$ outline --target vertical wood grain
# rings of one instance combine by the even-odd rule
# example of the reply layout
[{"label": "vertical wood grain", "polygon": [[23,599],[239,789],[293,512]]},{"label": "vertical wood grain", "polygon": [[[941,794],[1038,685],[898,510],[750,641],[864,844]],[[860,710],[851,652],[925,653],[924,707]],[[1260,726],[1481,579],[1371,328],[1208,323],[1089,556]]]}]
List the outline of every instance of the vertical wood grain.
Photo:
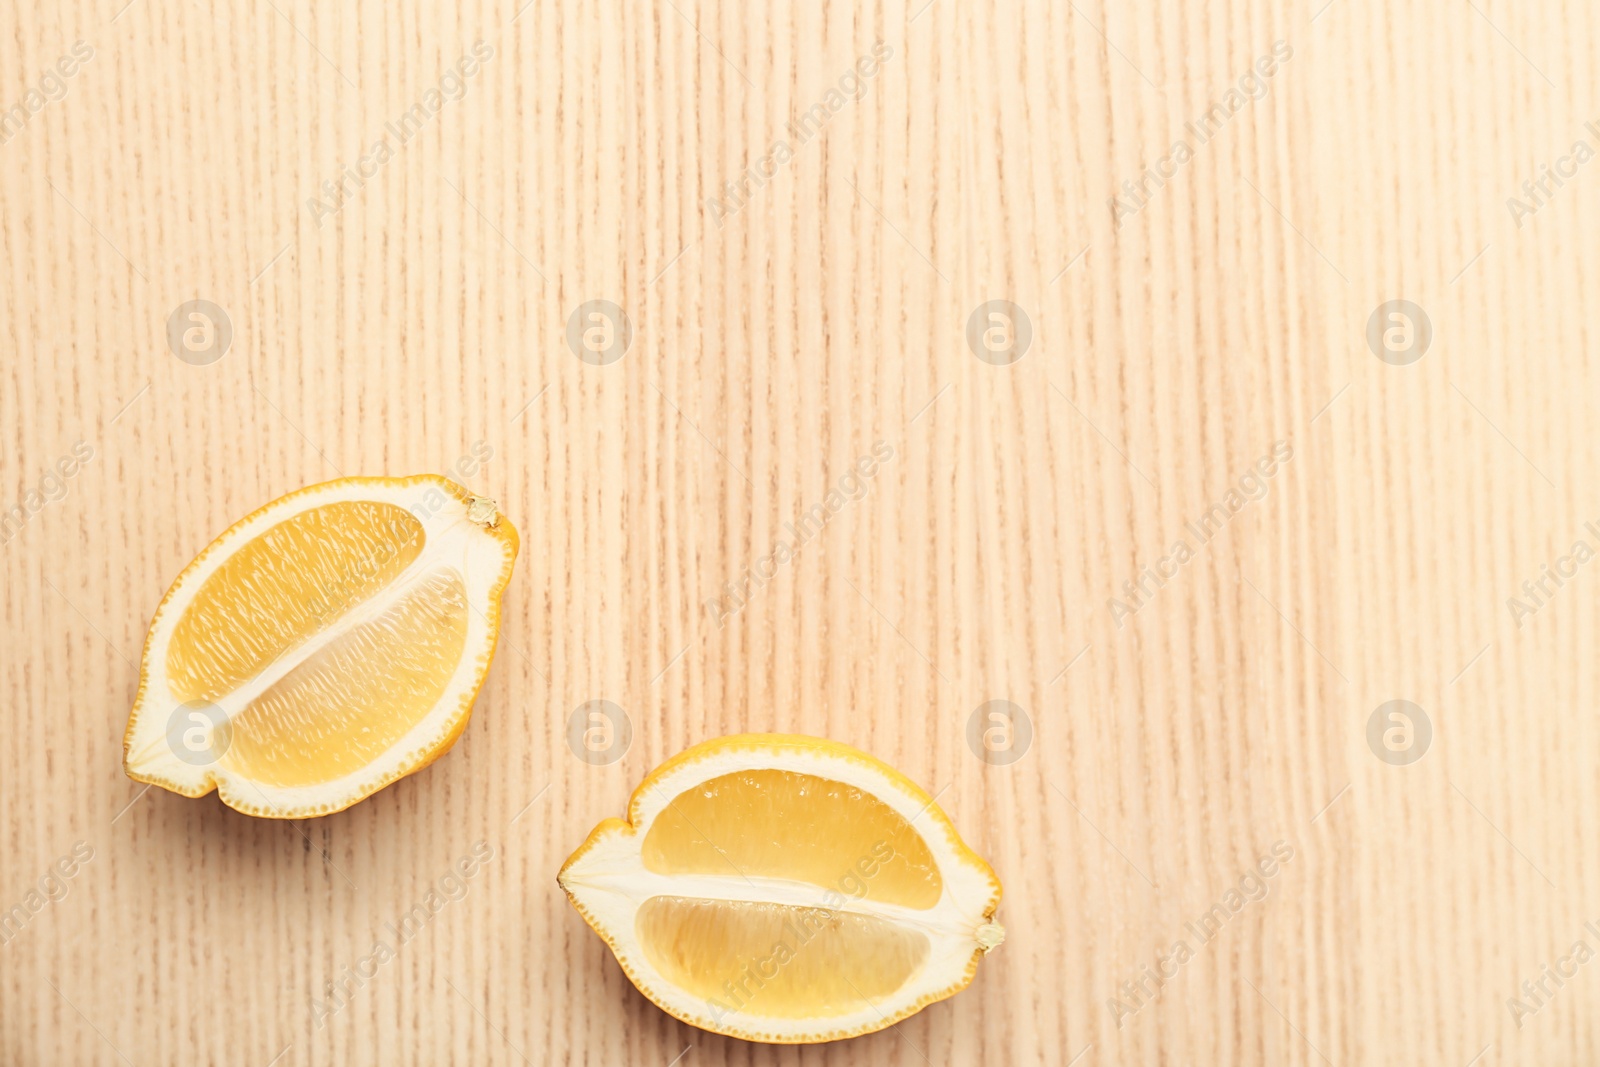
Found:
[{"label": "vertical wood grain", "polygon": [[[1592,433],[1598,162],[1586,164],[1519,227],[1505,203],[1581,138],[1600,150],[1600,22],[1590,5],[1190,2],[743,4],[703,0],[312,5],[294,0],[13,4],[0,18],[0,109],[17,104],[79,39],[95,54],[0,150],[0,509],[19,503],[80,440],[94,456],[2,545],[0,912],[17,904],[78,841],[94,855],[0,950],[0,1062],[18,1063],[1006,1064],[1591,1064],[1597,1055],[1600,971],[1587,964],[1520,1023],[1506,1003],[1600,923],[1595,567],[1583,568],[1519,626],[1506,604],[1600,520]],[[292,826],[130,784],[119,749],[146,624],[170,578],[227,523],[285,491],[340,475],[440,472],[489,451],[464,482],[499,500],[523,537],[496,660],[468,730],[448,757],[344,813]],[[747,1045],[679,1025],[639,996],[553,884],[561,860],[652,766],[693,742],[745,729],[818,733],[865,748],[922,782],[1002,876],[1009,938],[966,992],[875,1036],[801,1050]],[[319,1027],[309,1006],[479,840],[495,849],[482,874]],[[1280,40],[1294,56],[1130,218],[1107,206]],[[1281,440],[1294,457],[1129,619],[1107,607]],[[495,55],[334,214],[307,206],[480,40]],[[894,457],[736,612],[710,609],[880,440]],[[894,55],[734,212],[716,201],[880,39]],[[167,349],[167,316],[196,297],[227,309],[233,347],[212,366],[188,366]],[[1414,366],[1384,364],[1365,341],[1373,308],[1402,297],[1427,309],[1434,345]],[[589,767],[567,751],[567,716],[601,697],[627,709],[633,742],[617,763]],[[634,342],[620,362],[594,367],[567,350],[567,316],[595,298],[626,309]],[[1367,748],[1368,717],[1393,698],[1423,706],[1435,734],[1420,762],[1390,767]],[[965,340],[969,314],[987,300],[1010,300],[1029,316],[1032,346],[1009,367],[980,362]],[[1034,738],[1020,761],[992,767],[967,748],[968,717],[993,699],[1023,707]],[[1208,943],[1187,931],[1280,841],[1295,854]],[[1181,938],[1195,954],[1147,1003],[1123,990]]]}]

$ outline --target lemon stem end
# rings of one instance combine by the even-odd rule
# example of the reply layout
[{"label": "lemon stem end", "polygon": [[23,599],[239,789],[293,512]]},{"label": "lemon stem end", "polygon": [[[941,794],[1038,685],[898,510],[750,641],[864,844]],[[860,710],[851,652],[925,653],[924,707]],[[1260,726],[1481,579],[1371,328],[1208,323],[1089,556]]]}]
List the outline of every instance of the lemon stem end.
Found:
[{"label": "lemon stem end", "polygon": [[474,495],[468,503],[467,517],[469,521],[487,529],[493,529],[498,525],[499,519],[497,504],[492,500]]}]

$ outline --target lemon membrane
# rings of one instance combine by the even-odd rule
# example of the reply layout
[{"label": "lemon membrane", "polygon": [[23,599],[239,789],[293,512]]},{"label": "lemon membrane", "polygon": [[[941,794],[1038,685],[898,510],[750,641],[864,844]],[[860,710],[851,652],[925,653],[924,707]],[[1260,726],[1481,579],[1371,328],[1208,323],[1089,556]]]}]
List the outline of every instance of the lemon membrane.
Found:
[{"label": "lemon membrane", "polygon": [[515,530],[492,503],[437,475],[408,478],[351,478],[312,486],[274,501],[227,529],[181,573],[156,612],[144,650],[140,686],[125,738],[125,767],[129,776],[192,797],[216,790],[224,803],[250,814],[293,819],[338,811],[444,754],[464,728],[491,661],[499,629],[500,601],[519,546]]},{"label": "lemon membrane", "polygon": [[693,747],[650,773],[633,793],[626,819],[604,819],[563,867],[557,879],[583,918],[606,941],[631,981],[651,1000],[678,1019],[714,1032],[756,1041],[798,1043],[832,1040],[881,1029],[970,984],[982,957],[1004,939],[994,915],[1002,889],[991,868],[966,845],[931,797],[892,768],[849,746],[802,736],[753,734],[716,739]]}]

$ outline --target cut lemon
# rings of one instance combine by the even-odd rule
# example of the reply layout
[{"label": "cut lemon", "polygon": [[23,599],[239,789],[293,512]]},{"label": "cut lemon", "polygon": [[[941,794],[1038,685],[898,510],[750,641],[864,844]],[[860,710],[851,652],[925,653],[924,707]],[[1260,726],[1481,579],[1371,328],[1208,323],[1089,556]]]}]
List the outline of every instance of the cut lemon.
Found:
[{"label": "cut lemon", "polygon": [[1003,940],[1004,930],[993,920],[1002,888],[992,869],[963,843],[949,819],[923,790],[887,765],[849,746],[804,736],[747,733],[695,745],[650,773],[632,795],[626,820],[602,821],[561,869],[557,880],[586,921],[604,939],[637,989],[668,1013],[699,1028],[747,1040],[780,1043],[822,1042],[877,1031],[967,987],[982,957]]},{"label": "cut lemon", "polygon": [[300,818],[339,811],[443,755],[464,729],[495,649],[501,600],[518,548],[518,535],[493,504],[439,475],[406,478],[348,478],[309,487],[275,500],[231,526],[183,570],[157,609],[145,644],[138,692],[125,736],[124,768],[130,777],[194,798],[215,790],[228,806],[259,817]]}]

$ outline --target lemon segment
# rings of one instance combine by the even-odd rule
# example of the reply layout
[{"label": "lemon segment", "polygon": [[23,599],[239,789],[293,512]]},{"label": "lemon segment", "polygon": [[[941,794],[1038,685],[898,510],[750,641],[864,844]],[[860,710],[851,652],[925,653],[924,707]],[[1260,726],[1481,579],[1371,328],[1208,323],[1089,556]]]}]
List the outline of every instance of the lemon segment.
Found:
[{"label": "lemon segment", "polygon": [[335,502],[294,514],[245,544],[208,577],[177,624],[168,648],[166,669],[172,695],[182,700],[212,700],[238,686],[286,651],[319,632],[350,609],[392,583],[423,551],[423,525],[403,508],[387,503],[360,500]]},{"label": "lemon segment", "polygon": [[718,739],[695,746],[652,771],[633,793],[625,820],[604,819],[567,861],[557,878],[573,905],[610,948],[634,986],[675,1018],[714,1032],[754,1041],[791,1044],[827,1041],[879,1030],[969,985],[981,960],[1005,935],[994,917],[1002,890],[993,870],[966,845],[932,798],[892,768],[849,746],[803,736],[751,734]]},{"label": "lemon segment", "polygon": [[[642,843],[643,862],[648,869],[665,874],[726,874],[731,871],[801,881],[854,894],[858,884],[866,897],[923,909],[936,905],[942,893],[942,880],[930,850],[908,821],[878,798],[860,789],[814,775],[764,768],[721,776],[678,795],[654,822]],[[861,877],[862,857],[885,856],[869,880]]]},{"label": "lemon segment", "polygon": [[720,1000],[730,1006],[743,999],[750,1011],[796,1020],[850,1014],[864,999],[872,1001],[893,995],[926,962],[931,948],[926,934],[874,916],[826,908],[743,901],[718,901],[659,896],[646,900],[638,912],[637,936],[645,955],[666,980],[707,1003]]},{"label": "lemon segment", "polygon": [[145,646],[139,688],[123,745],[128,776],[190,797],[216,790],[223,803],[252,815],[297,819],[339,811],[441,756],[461,734],[489,667],[499,630],[500,602],[518,550],[517,534],[492,503],[437,475],[406,478],[349,478],[313,486],[273,501],[226,530],[179,575],[155,614]]},{"label": "lemon segment", "polygon": [[[425,718],[447,687],[459,661],[467,637],[468,608],[461,579],[453,570],[441,570],[425,578],[375,619],[361,624],[320,648],[242,710],[232,723],[232,743],[222,760],[229,769],[256,782],[280,786],[306,786],[330,782],[369,765]],[[383,707],[383,714],[370,714],[373,707]]]}]

